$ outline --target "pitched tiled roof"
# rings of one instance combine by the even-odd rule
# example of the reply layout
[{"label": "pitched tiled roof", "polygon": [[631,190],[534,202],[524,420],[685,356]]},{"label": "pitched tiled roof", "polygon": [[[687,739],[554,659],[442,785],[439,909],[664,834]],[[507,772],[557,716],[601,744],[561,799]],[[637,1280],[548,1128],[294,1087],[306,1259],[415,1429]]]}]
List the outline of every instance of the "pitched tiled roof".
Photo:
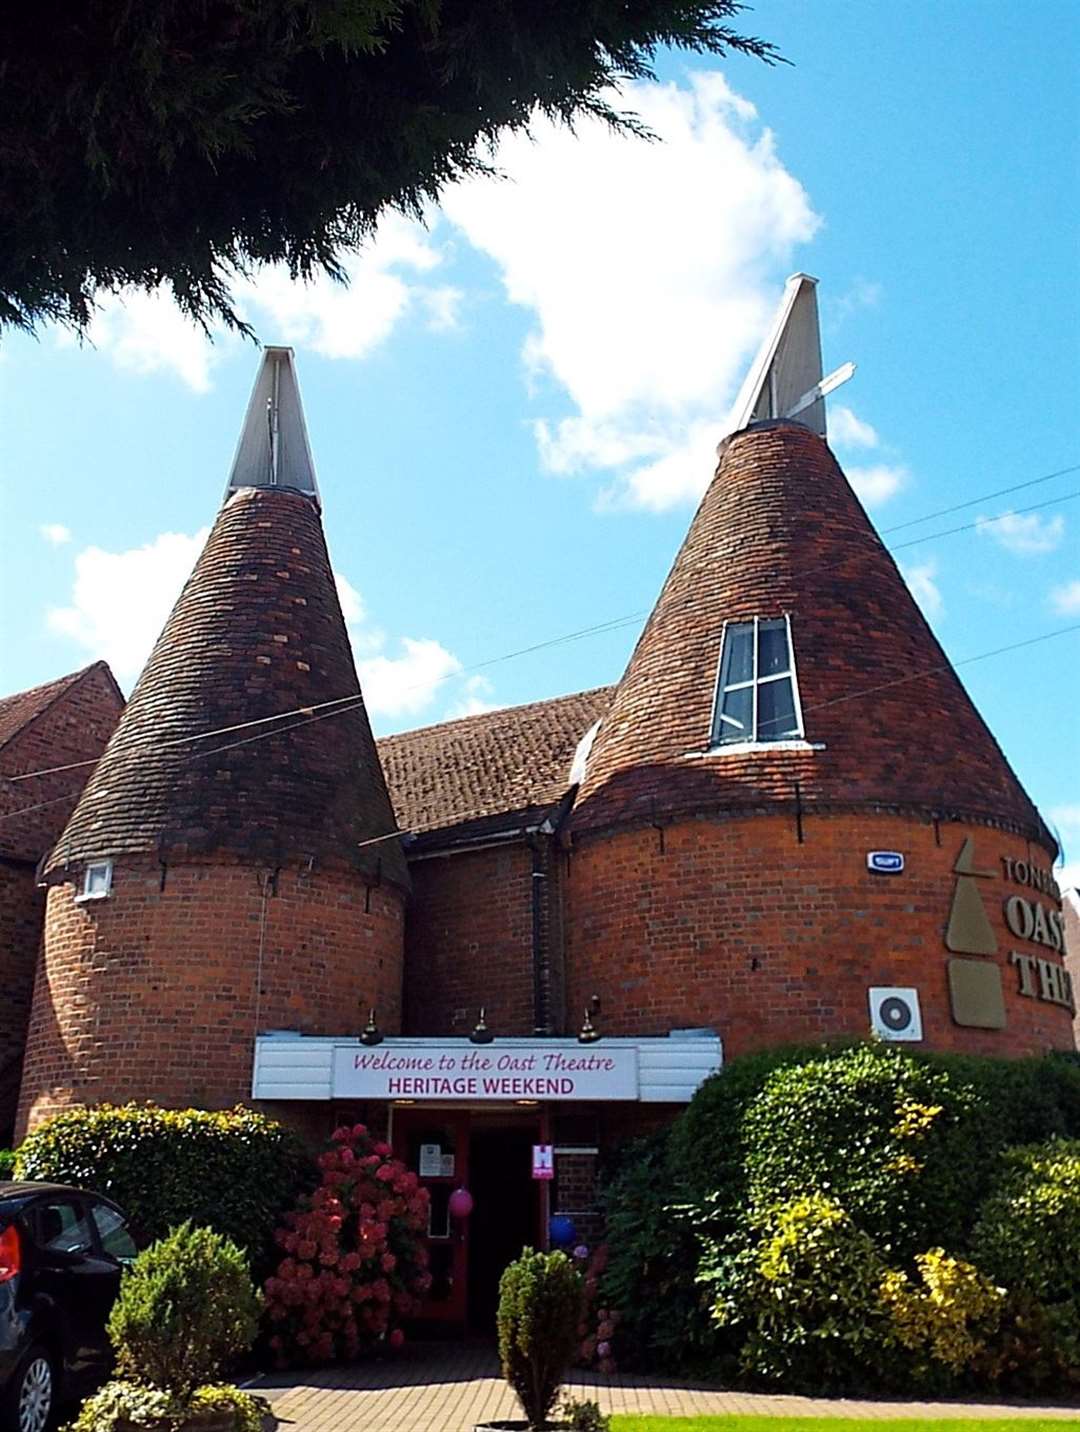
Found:
[{"label": "pitched tiled roof", "polygon": [[442,843],[447,837],[471,839],[528,823],[556,804],[568,792],[570,769],[578,743],[607,707],[613,688],[605,687],[516,707],[506,708],[383,738],[376,744],[401,828],[435,833],[421,837],[417,845]]},{"label": "pitched tiled roof", "polygon": [[[28,724],[39,716],[59,697],[83,677],[93,667],[86,667],[75,672],[24,691],[0,699],[0,748],[2,748],[25,728]],[[93,663],[102,667],[105,663]]]},{"label": "pitched tiled roof", "polygon": [[[796,780],[805,806],[881,807],[969,817],[1018,830],[1055,848],[1051,837],[947,659],[824,440],[796,422],[757,424],[732,436],[601,725],[571,819],[574,832],[677,815],[793,806]],[[707,752],[724,622],[789,614],[807,739],[802,749]]]},{"label": "pitched tiled roof", "polygon": [[[308,857],[408,881],[399,841],[364,844],[394,830],[391,807],[362,700],[328,720],[282,722],[280,730],[266,718],[359,695],[359,686],[317,510],[310,500],[285,488],[241,489],[226,503],[141,675],[119,724],[50,857],[50,873],[85,859],[142,852],[174,860],[188,854],[219,854],[279,864]],[[266,724],[208,741],[191,741],[203,733],[263,720]]]}]

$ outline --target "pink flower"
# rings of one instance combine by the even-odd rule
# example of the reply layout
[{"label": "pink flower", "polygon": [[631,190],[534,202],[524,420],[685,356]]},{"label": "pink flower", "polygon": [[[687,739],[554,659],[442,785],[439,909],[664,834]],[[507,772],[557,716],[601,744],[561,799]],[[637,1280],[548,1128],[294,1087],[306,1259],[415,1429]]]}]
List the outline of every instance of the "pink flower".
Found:
[{"label": "pink flower", "polygon": [[381,1266],[384,1272],[391,1273],[396,1266],[397,1260],[394,1254],[387,1252],[382,1257],[381,1262]]},{"label": "pink flower", "polygon": [[381,1141],[373,1143],[373,1152],[383,1157],[387,1157],[391,1155],[392,1151],[390,1144]]},{"label": "pink flower", "polygon": [[376,1172],[376,1178],[383,1183],[387,1183],[393,1180],[395,1175],[392,1166],[384,1164]]},{"label": "pink flower", "polygon": [[333,1141],[338,1142],[346,1142],[350,1140],[352,1136],[352,1131],[346,1126],[340,1126],[334,1130],[332,1137]]},{"label": "pink flower", "polygon": [[352,1127],[352,1138],[359,1139],[365,1138],[368,1132],[366,1124],[358,1123]]},{"label": "pink flower", "polygon": [[611,1346],[609,1342],[605,1340],[598,1343],[596,1347],[596,1352],[599,1358],[605,1360],[609,1358],[611,1353]]},{"label": "pink flower", "polygon": [[395,1349],[401,1348],[405,1341],[405,1334],[401,1328],[395,1328],[390,1332],[388,1340],[389,1345]]}]

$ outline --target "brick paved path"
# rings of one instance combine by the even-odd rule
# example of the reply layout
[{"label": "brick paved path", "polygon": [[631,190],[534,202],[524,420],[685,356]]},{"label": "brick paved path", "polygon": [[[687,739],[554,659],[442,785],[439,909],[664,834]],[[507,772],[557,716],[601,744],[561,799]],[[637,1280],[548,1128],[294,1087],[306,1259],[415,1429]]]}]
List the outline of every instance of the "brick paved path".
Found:
[{"label": "brick paved path", "polygon": [[[253,1389],[270,1399],[282,1432],[469,1432],[482,1419],[519,1416],[513,1397],[499,1375],[495,1352],[486,1344],[412,1344],[391,1360],[301,1375],[292,1374],[263,1378]],[[730,1392],[678,1380],[621,1376],[606,1378],[574,1372],[569,1389],[573,1396],[593,1398],[607,1412],[649,1412],[676,1415],[735,1413],[894,1417],[1007,1416],[1050,1416],[1077,1419],[1080,1406],[991,1403],[973,1404],[829,1399]]]}]

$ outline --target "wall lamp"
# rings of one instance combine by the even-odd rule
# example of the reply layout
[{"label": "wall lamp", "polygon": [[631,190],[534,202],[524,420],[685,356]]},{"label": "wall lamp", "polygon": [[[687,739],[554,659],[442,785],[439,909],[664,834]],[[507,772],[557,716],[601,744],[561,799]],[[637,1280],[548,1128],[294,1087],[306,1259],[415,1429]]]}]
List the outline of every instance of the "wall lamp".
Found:
[{"label": "wall lamp", "polygon": [[376,1012],[373,1006],[369,1011],[367,1023],[360,1035],[360,1042],[366,1046],[374,1046],[383,1042],[384,1036],[379,1029],[376,1022]]},{"label": "wall lamp", "polygon": [[468,1037],[473,1044],[491,1044],[495,1038],[492,1032],[488,1027],[485,1019],[485,1008],[481,1007],[479,1011],[479,1018],[476,1025]]},{"label": "wall lamp", "polygon": [[601,1003],[599,995],[593,994],[586,1009],[582,1025],[577,1036],[578,1042],[584,1044],[590,1044],[598,1041],[602,1036],[593,1023],[593,1017],[598,1017],[601,1009]]}]

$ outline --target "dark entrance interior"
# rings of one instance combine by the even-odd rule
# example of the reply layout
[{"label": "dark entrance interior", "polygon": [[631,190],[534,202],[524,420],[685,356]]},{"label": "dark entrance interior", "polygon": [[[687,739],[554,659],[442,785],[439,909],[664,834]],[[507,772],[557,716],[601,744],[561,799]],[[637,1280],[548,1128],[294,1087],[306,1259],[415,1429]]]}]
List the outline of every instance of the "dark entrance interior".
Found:
[{"label": "dark entrance interior", "polygon": [[487,1333],[494,1331],[499,1279],[505,1267],[527,1246],[539,1247],[540,1183],[531,1179],[532,1147],[539,1137],[534,1126],[488,1126],[478,1120],[472,1126],[469,1157],[470,1187],[475,1202],[469,1228],[468,1322],[475,1331]]}]

